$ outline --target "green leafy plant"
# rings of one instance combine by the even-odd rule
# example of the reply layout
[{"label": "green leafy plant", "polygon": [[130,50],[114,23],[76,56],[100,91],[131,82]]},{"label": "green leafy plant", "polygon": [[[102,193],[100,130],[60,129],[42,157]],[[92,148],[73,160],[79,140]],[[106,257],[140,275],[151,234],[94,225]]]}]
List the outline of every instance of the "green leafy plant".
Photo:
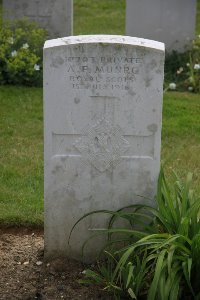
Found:
[{"label": "green leafy plant", "polygon": [[13,23],[8,23],[1,27],[0,32],[0,45],[1,43],[0,52],[0,84],[13,84],[34,86],[35,85],[42,85],[42,50],[44,42],[47,36],[47,32],[43,29],[39,28],[37,24],[28,22],[28,20],[24,19]]},{"label": "green leafy plant", "polygon": [[193,41],[191,50],[187,51],[183,53],[179,53],[174,51],[171,53],[166,55],[165,66],[165,89],[173,90],[176,89],[182,91],[187,90],[191,92],[200,93],[200,36],[197,36]]},{"label": "green leafy plant", "polygon": [[189,63],[187,63],[188,70],[186,70],[188,77],[185,83],[188,89],[195,92],[200,93],[200,36],[198,36],[193,42],[193,46],[189,56]]},{"label": "green leafy plant", "polygon": [[85,278],[78,281],[81,283],[92,283],[100,285],[104,290],[112,293],[115,299],[121,299],[121,296],[130,298],[131,299],[137,299],[139,292],[144,291],[144,295],[146,289],[145,278],[148,274],[149,268],[147,258],[147,254],[145,253],[142,255],[133,257],[132,261],[129,261],[122,269],[117,279],[113,277],[114,273],[113,272],[118,262],[120,256],[115,254],[113,255],[109,252],[105,250],[104,253],[104,261],[97,261],[97,266],[98,270],[86,269],[84,272]]},{"label": "green leafy plant", "polygon": [[[188,174],[187,178],[185,183],[180,180],[176,174],[175,177],[174,190],[170,189],[162,170],[161,170],[158,182],[158,186],[156,200],[157,208],[141,205],[136,205],[118,211],[117,212],[105,211],[104,212],[112,215],[107,229],[101,233],[107,233],[108,239],[106,247],[102,250],[98,266],[98,270],[85,270],[87,282],[91,281],[102,285],[106,289],[112,291],[116,299],[120,299],[125,296],[130,299],[141,299],[142,295],[147,299],[151,300],[158,299],[164,300],[188,299],[200,299],[199,277],[200,233],[200,198],[197,198],[191,189],[192,174]],[[129,220],[130,228],[114,228],[115,221],[119,218]],[[116,238],[116,234],[120,234],[123,233],[123,239]],[[84,245],[86,248],[87,242]]]}]

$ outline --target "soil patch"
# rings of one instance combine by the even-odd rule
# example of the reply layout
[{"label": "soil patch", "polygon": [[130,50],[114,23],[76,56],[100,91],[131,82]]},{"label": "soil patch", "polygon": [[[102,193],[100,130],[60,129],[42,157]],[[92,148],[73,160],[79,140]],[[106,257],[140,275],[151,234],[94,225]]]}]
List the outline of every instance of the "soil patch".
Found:
[{"label": "soil patch", "polygon": [[23,300],[42,299],[49,299],[53,300],[60,299],[69,299],[73,300],[80,299],[98,299],[106,300],[108,299],[113,299],[98,287],[94,286],[86,286],[78,283],[78,279],[82,278],[82,273],[85,268],[83,264],[70,260],[66,260],[65,262],[57,260],[49,263],[45,263],[43,257],[43,249],[44,245],[43,238],[43,231],[36,229],[14,229],[0,229],[0,300],[10,300],[19,299]]}]

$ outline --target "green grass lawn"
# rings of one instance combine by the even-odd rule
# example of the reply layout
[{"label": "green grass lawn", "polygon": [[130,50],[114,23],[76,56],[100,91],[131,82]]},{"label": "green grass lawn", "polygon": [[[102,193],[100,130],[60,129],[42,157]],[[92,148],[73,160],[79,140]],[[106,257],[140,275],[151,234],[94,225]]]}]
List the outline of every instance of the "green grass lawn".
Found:
[{"label": "green grass lawn", "polygon": [[43,220],[42,214],[43,208],[43,144],[42,99],[42,90],[37,88],[1,87],[0,88],[0,175],[0,223],[27,224],[42,224]]},{"label": "green grass lawn", "polygon": [[[43,221],[43,128],[42,95],[42,88],[12,87],[6,86],[0,88],[0,100],[1,104],[0,117],[0,224],[40,225]],[[174,168],[182,178],[191,170],[194,174],[194,187],[200,196],[200,165],[199,161],[200,145],[200,99],[199,95],[184,93],[169,92],[164,95],[163,123],[162,146],[162,159],[168,176],[170,177]]]},{"label": "green grass lawn", "polygon": [[199,155],[200,151],[200,96],[196,94],[169,92],[164,95],[163,117],[162,132],[162,162],[165,167],[165,171],[169,178],[172,177],[172,170],[176,171],[180,177],[184,178],[188,172],[193,172],[193,185],[197,193],[200,195],[200,159]]},{"label": "green grass lawn", "polygon": [[74,35],[89,34],[120,34],[125,35],[125,8],[126,0],[74,0]]}]

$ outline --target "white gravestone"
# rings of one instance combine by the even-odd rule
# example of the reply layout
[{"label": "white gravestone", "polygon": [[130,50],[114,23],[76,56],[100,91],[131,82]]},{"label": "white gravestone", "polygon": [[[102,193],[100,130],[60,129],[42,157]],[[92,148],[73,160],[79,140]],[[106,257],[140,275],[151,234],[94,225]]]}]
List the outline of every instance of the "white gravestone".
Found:
[{"label": "white gravestone", "polygon": [[166,50],[170,52],[174,50],[182,52],[191,47],[192,41],[194,37],[195,33],[196,5],[196,0],[126,0],[126,34],[132,36],[139,36],[157,41],[164,42],[166,46]]},{"label": "white gravestone", "polygon": [[72,35],[73,9],[73,0],[58,0],[60,1],[52,0],[3,0],[3,8],[4,20],[15,20],[20,19],[25,17],[32,21],[36,22],[48,31],[50,37],[55,38],[64,36],[68,36]]},{"label": "white gravestone", "polygon": [[[98,36],[79,36],[47,41],[44,48],[44,108],[45,130],[45,257],[66,256],[81,259],[81,245],[92,234],[90,229],[106,227],[106,218],[102,216],[90,216],[79,224],[75,229],[71,237],[70,244],[67,243],[70,231],[75,222],[85,214],[94,210],[106,209],[113,210],[135,203],[141,203],[147,200],[137,195],[141,195],[153,199],[156,191],[156,185],[160,167],[161,122],[163,85],[164,44],[149,40],[120,36]],[[86,260],[90,260],[102,246],[102,241],[94,241],[90,243],[86,249]]]}]

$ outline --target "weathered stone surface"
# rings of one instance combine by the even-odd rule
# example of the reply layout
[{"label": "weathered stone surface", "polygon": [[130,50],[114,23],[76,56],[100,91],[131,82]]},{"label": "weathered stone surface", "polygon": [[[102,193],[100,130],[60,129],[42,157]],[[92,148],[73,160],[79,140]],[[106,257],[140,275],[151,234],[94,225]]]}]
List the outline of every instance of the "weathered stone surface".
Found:
[{"label": "weathered stone surface", "polygon": [[73,0],[58,0],[60,1],[52,0],[3,0],[3,4],[4,20],[13,20],[20,19],[25,17],[32,21],[39,23],[43,27],[48,30],[50,37],[54,38],[72,35],[73,10]]},{"label": "weathered stone surface", "polygon": [[[79,36],[47,41],[44,48],[44,106],[45,128],[45,251],[46,257],[67,255],[74,258],[81,259],[81,247],[83,243],[91,234],[90,229],[105,227],[107,219],[102,215],[90,216],[77,226],[71,236],[70,246],[67,242],[71,229],[75,222],[85,214],[94,210],[105,209],[115,210],[134,203],[148,203],[147,199],[139,197],[138,195],[153,199],[155,194],[160,165],[161,121],[162,109],[164,45],[158,42],[142,39],[119,36]],[[94,241],[90,243],[86,249],[86,260],[91,260],[102,245],[102,241]]]},{"label": "weathered stone surface", "polygon": [[176,50],[182,53],[186,48],[191,47],[191,42],[194,37],[195,33],[196,5],[196,0],[150,0],[126,0],[126,35],[134,36],[138,36],[162,42],[164,42],[166,46],[166,50],[169,51]]}]

